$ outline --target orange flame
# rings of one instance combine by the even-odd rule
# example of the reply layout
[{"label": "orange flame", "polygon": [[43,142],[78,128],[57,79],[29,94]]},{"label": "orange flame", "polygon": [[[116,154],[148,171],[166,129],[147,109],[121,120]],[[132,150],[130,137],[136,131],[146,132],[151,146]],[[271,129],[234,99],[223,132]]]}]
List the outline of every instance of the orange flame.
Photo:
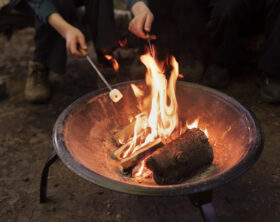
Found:
[{"label": "orange flame", "polygon": [[202,130],[206,136],[209,137],[208,130],[206,129],[201,129],[201,127],[199,127],[199,121],[197,118],[195,121],[190,124],[186,123],[186,128],[191,129],[196,128],[200,128],[201,132]]},{"label": "orange flame", "polygon": [[[177,99],[176,98],[176,82],[179,76],[179,68],[178,63],[174,57],[171,57],[170,62],[173,69],[168,80],[167,79],[163,69],[164,65],[156,62],[149,52],[146,53],[139,58],[143,62],[147,69],[146,76],[146,83],[151,93],[145,97],[144,91],[132,83],[131,87],[138,101],[138,109],[142,112],[135,116],[134,135],[126,144],[128,148],[122,153],[121,158],[125,158],[128,157],[138,150],[152,142],[159,139],[163,141],[169,138],[172,133],[178,130],[180,134],[184,133],[187,129],[197,128],[199,122],[197,118],[192,124],[184,123],[186,124],[179,123]],[[146,156],[145,159],[140,161],[136,169],[133,173],[132,177],[141,177],[145,178],[144,174],[150,176],[152,172],[145,168]],[[208,136],[207,128],[204,132]]]},{"label": "orange flame", "polygon": [[[123,155],[124,158],[140,149],[151,142],[152,142],[157,138],[168,138],[170,135],[178,125],[177,101],[175,91],[175,85],[179,74],[178,69],[178,63],[173,56],[171,60],[171,64],[173,67],[169,80],[167,80],[163,72],[156,63],[153,57],[148,53],[140,57],[140,60],[147,66],[146,81],[146,85],[151,88],[151,93],[149,97],[143,99],[144,92],[135,85],[131,86],[135,95],[141,101],[138,108],[143,112],[136,116],[136,122],[134,128],[134,132],[133,141]],[[142,141],[139,145],[139,140]]]},{"label": "orange flame", "polygon": [[127,39],[126,38],[122,40],[119,40],[118,42],[121,48],[124,48],[127,44]]},{"label": "orange flame", "polygon": [[153,174],[153,172],[149,169],[145,167],[147,158],[146,158],[142,160],[141,160],[139,164],[135,168],[132,173],[132,176],[135,178],[151,178]]},{"label": "orange flame", "polygon": [[186,124],[188,129],[191,129],[199,127],[198,126],[198,122],[199,122],[197,118],[193,123],[189,124]]},{"label": "orange flame", "polygon": [[113,68],[115,71],[116,73],[119,69],[119,65],[117,61],[112,55],[107,54],[103,56],[105,57],[105,58],[110,61],[113,67]]},{"label": "orange flame", "polygon": [[140,166],[138,172],[135,173],[135,177],[138,177],[142,175],[145,163],[145,162],[143,159],[140,164]]}]

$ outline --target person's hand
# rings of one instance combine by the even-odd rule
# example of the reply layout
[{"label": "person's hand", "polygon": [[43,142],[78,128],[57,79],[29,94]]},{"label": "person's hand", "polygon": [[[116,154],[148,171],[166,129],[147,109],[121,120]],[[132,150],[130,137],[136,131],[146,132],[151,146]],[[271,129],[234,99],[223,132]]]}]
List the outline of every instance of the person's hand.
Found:
[{"label": "person's hand", "polygon": [[[140,38],[146,39],[147,37],[145,34],[145,32],[149,33],[151,29],[154,18],[153,14],[152,13],[145,3],[144,3],[140,1],[138,2],[137,2],[132,6],[132,10],[131,10],[134,17],[129,24],[128,30]],[[149,37],[152,39],[156,39],[156,36],[152,35]]]},{"label": "person's hand", "polygon": [[78,57],[83,57],[83,55],[79,50],[79,48],[83,49],[84,51],[88,50],[84,35],[83,35],[81,31],[73,26],[67,22],[57,13],[53,13],[48,17],[48,21],[51,26],[60,33],[62,37],[66,40],[66,47],[68,51],[69,52],[74,55]]},{"label": "person's hand", "polygon": [[86,51],[88,50],[84,35],[82,33],[80,30],[74,27],[69,27],[65,33],[66,47],[68,52],[69,52],[73,55],[77,56],[78,57],[83,57],[83,55],[80,51],[79,48],[84,49],[82,50]]}]

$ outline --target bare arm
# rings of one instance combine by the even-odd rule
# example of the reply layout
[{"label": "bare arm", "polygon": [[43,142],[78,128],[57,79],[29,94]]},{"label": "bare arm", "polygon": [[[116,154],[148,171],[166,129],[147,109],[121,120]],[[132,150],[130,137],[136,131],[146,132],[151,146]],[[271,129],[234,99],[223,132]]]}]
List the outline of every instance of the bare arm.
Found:
[{"label": "bare arm", "polygon": [[82,55],[79,51],[78,46],[80,45],[81,48],[87,51],[87,46],[84,35],[83,35],[81,31],[67,22],[57,13],[52,13],[48,18],[48,22],[66,41],[66,47],[69,52],[74,55],[80,57],[82,57]]}]

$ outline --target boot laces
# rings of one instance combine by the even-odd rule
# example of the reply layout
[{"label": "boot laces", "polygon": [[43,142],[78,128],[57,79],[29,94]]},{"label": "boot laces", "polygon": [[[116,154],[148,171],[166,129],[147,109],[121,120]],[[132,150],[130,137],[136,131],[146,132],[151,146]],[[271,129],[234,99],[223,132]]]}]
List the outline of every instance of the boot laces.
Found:
[{"label": "boot laces", "polygon": [[37,67],[31,72],[30,76],[32,77],[31,80],[32,78],[32,83],[34,86],[38,86],[43,85],[46,83],[48,74],[48,70],[46,68],[42,67]]}]

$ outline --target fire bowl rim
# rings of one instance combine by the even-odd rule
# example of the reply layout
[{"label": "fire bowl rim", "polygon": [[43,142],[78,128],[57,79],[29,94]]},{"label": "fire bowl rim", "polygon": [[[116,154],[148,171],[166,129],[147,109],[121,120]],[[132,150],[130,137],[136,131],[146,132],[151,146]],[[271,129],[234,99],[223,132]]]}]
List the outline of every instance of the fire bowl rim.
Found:
[{"label": "fire bowl rim", "polygon": [[[203,181],[196,181],[188,183],[184,183],[175,185],[168,185],[157,187],[150,187],[125,183],[108,178],[92,171],[76,161],[69,152],[63,140],[63,127],[65,121],[74,108],[88,99],[110,90],[105,88],[90,92],[77,99],[64,110],[59,116],[53,128],[53,145],[56,152],[64,164],[72,171],[86,180],[99,186],[123,193],[150,196],[167,196],[184,195],[192,194],[214,189],[219,186],[223,185],[240,176],[253,166],[253,165],[258,159],[263,149],[264,139],[262,129],[260,123],[252,112],[246,108],[239,102],[233,98],[217,90],[194,83],[179,81],[178,84],[185,84],[191,87],[195,87],[209,92],[215,95],[223,98],[245,111],[252,121],[255,126],[256,134],[256,140],[247,154],[242,160],[230,169],[220,174],[216,174]],[[119,83],[112,86],[113,88],[117,88],[120,86],[130,84],[137,84],[144,83],[143,79],[135,81],[131,81]]]}]

